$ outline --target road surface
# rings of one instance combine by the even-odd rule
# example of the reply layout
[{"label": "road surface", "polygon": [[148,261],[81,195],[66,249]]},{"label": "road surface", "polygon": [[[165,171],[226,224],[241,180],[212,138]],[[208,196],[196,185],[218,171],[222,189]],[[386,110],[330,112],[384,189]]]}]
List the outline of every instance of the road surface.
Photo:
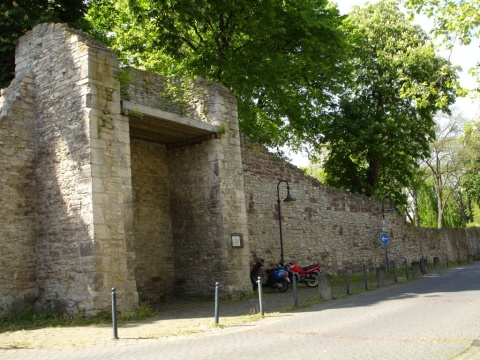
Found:
[{"label": "road surface", "polygon": [[416,359],[480,359],[480,350],[477,346],[477,339],[480,335],[480,262],[466,266],[428,274],[425,278],[315,305],[305,309],[237,327],[216,330],[212,332],[165,338],[147,339],[115,345],[86,347],[76,350],[49,351],[43,350],[18,350],[3,354],[9,359],[36,360],[79,359],[113,359],[117,360],[136,359],[220,359],[235,360],[258,359],[369,359]]}]

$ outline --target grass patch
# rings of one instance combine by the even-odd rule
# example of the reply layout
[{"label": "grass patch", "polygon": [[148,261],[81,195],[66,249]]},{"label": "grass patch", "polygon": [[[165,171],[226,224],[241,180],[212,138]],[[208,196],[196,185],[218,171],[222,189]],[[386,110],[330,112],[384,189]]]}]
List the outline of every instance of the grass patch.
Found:
[{"label": "grass patch", "polygon": [[296,305],[292,305],[285,308],[279,310],[280,313],[284,313],[301,309],[307,308],[311,306],[325,301],[319,296],[314,296],[316,297],[312,297],[305,299],[303,299],[302,302]]},{"label": "grass patch", "polygon": [[[8,317],[0,319],[0,332],[23,330],[31,330],[40,328],[57,327],[68,327],[109,324],[113,321],[110,313],[103,316],[87,317],[81,312],[71,315],[49,311],[46,308],[39,311],[28,310],[22,314]],[[142,303],[137,308],[119,313],[117,318],[119,322],[130,322],[142,320],[155,316],[155,313],[148,304]]]}]

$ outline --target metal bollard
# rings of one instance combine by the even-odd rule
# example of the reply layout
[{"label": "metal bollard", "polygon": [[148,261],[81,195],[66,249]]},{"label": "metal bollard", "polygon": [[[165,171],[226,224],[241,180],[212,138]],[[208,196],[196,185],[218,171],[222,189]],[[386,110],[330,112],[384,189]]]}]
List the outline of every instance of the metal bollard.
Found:
[{"label": "metal bollard", "polygon": [[425,274],[425,268],[423,255],[420,259],[420,270],[422,274]]},{"label": "metal bollard", "polygon": [[346,266],[344,269],[345,274],[345,278],[346,290],[347,295],[350,295],[350,288],[348,272],[348,268]]},{"label": "metal bollard", "polygon": [[363,272],[364,284],[365,290],[368,290],[368,279],[367,275],[366,266],[367,265],[363,264]]},{"label": "metal bollard", "polygon": [[408,265],[406,257],[404,260],[405,267],[405,271],[406,279],[409,280]]},{"label": "metal bollard", "polygon": [[294,305],[296,307],[298,306],[297,289],[297,277],[295,273],[292,276],[293,285],[293,289]]},{"label": "metal bollard", "polygon": [[392,261],[393,272],[394,280],[395,283],[398,283],[397,273],[396,270],[396,265],[395,261]]},{"label": "metal bollard", "polygon": [[219,282],[216,282],[215,285],[215,325],[218,325],[219,323]]},{"label": "metal bollard", "polygon": [[112,318],[113,334],[113,338],[114,340],[118,339],[117,324],[117,310],[116,312],[117,307],[116,302],[116,293],[115,288],[112,288]]},{"label": "metal bollard", "polygon": [[448,254],[444,255],[446,256],[446,266],[449,267],[449,261]]},{"label": "metal bollard", "polygon": [[263,318],[264,315],[263,306],[263,302],[262,285],[262,278],[260,277],[258,277],[257,284],[258,282],[258,287],[259,301],[260,313]]}]

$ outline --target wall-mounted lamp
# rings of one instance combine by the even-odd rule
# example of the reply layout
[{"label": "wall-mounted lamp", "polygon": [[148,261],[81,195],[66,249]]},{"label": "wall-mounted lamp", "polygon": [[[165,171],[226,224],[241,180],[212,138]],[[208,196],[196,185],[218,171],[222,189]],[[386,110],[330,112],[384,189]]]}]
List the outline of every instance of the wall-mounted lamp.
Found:
[{"label": "wall-mounted lamp", "polygon": [[290,188],[288,183],[286,180],[282,180],[277,183],[277,204],[278,208],[279,224],[280,239],[281,255],[280,253],[281,257],[280,263],[284,264],[284,256],[283,243],[282,226],[281,217],[282,219],[281,210],[281,204],[279,187],[281,183],[285,183],[287,187],[287,195],[285,199],[283,200],[285,203],[289,203],[297,200],[292,196],[290,192]]}]

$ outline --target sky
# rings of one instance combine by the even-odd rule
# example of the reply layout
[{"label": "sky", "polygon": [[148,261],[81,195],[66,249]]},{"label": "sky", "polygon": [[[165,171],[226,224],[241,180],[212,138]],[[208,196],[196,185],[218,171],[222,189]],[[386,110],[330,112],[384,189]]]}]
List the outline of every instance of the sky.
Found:
[{"label": "sky", "polygon": [[[455,46],[452,51],[443,50],[439,53],[444,57],[449,58],[452,64],[462,66],[462,71],[460,77],[461,85],[468,89],[474,88],[476,84],[475,80],[468,74],[468,70],[476,65],[477,62],[480,62],[480,40],[478,39],[467,46]],[[454,107],[460,113],[469,120],[479,118],[480,110],[480,99],[474,100],[468,98],[459,98]],[[368,2],[364,0],[332,0],[332,2],[336,2],[341,14],[347,14],[353,6],[362,6]],[[308,165],[308,159],[302,154],[296,154],[286,150],[288,156],[292,159],[292,163],[297,166],[304,166]],[[432,21],[425,17],[416,17],[416,22],[420,24],[428,32],[431,27]],[[374,3],[377,1],[373,0],[369,3]]]}]

